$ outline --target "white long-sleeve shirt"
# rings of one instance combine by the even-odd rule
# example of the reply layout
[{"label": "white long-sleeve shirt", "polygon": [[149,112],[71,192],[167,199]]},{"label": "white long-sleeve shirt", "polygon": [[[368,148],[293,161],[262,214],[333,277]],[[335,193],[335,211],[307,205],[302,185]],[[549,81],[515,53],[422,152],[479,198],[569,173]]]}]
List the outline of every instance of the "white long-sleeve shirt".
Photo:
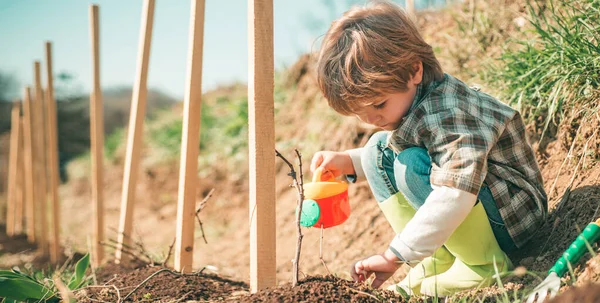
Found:
[{"label": "white long-sleeve shirt", "polygon": [[[419,208],[414,216],[407,224],[403,230],[394,237],[389,246],[390,248],[398,258],[406,262],[416,262],[430,256],[447,241],[450,236],[466,218],[477,201],[477,196],[465,191],[445,186],[438,186],[432,185],[433,189],[432,193],[428,196],[424,204]],[[355,172],[357,181],[366,179],[361,163],[360,157],[362,148],[359,148],[346,151],[351,157]]]}]

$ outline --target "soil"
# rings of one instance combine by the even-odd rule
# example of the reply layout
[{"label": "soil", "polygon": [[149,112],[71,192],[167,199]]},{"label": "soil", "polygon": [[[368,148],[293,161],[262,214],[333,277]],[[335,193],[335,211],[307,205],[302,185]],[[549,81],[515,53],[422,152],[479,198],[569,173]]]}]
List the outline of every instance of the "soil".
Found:
[{"label": "soil", "polygon": [[97,274],[98,284],[94,286],[88,287],[76,292],[77,299],[81,302],[161,302],[172,302],[175,298],[179,302],[186,302],[190,300],[201,301],[223,301],[230,298],[248,294],[248,284],[223,278],[217,275],[208,273],[181,274],[164,267],[154,266],[126,266],[110,264],[100,270]]},{"label": "soil", "polygon": [[329,275],[309,277],[301,280],[297,286],[293,288],[289,285],[264,289],[258,293],[250,294],[248,284],[223,278],[217,275],[200,271],[196,273],[182,274],[175,272],[170,269],[156,266],[128,267],[109,265],[98,272],[99,286],[88,287],[77,292],[76,296],[80,302],[94,301],[117,302],[170,302],[175,299],[179,302],[219,302],[223,301],[232,302],[374,302],[388,301],[401,302],[403,299],[393,292],[385,290],[374,290],[363,284],[358,284]]}]

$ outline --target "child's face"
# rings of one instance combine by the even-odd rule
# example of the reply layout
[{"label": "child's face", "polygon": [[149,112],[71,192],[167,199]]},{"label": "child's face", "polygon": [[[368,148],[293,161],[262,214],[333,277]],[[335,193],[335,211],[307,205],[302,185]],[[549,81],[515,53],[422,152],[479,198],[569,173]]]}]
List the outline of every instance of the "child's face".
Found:
[{"label": "child's face", "polygon": [[399,126],[403,118],[410,108],[415,98],[417,86],[422,81],[422,72],[417,72],[407,84],[407,91],[384,95],[379,101],[361,108],[360,112],[356,113],[357,117],[362,121],[389,131],[394,130]]}]

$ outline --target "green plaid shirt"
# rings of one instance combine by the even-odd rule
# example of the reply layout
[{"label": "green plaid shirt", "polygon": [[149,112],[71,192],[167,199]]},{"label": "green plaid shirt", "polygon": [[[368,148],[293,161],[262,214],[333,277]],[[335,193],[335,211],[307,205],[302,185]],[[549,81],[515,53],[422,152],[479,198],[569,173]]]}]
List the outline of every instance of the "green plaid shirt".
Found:
[{"label": "green plaid shirt", "polygon": [[459,80],[449,75],[445,75],[444,79],[425,86],[419,84],[413,104],[397,129],[388,137],[390,146],[398,152],[409,147],[423,147],[427,149],[432,161],[430,180],[433,185],[453,187],[477,195],[482,186],[488,186],[494,198],[509,233],[518,247],[522,247],[533,235],[543,223],[547,213],[547,200],[540,171],[530,144],[526,141],[526,130],[519,112],[488,95],[469,87]]}]

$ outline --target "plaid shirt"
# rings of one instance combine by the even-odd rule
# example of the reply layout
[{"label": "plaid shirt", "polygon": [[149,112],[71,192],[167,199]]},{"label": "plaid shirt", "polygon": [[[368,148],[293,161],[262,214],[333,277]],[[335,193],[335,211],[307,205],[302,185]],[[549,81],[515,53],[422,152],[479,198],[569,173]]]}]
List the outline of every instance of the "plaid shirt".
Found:
[{"label": "plaid shirt", "polygon": [[419,84],[413,104],[396,130],[388,137],[390,146],[397,152],[407,148],[416,146],[426,148],[432,160],[430,180],[433,185],[453,187],[477,195],[482,186],[488,186],[494,198],[509,233],[518,247],[522,247],[533,235],[543,223],[547,213],[547,200],[540,171],[531,147],[525,137],[526,130],[519,112],[488,95],[471,88],[459,80],[449,75],[445,75],[444,79],[425,86]]}]

